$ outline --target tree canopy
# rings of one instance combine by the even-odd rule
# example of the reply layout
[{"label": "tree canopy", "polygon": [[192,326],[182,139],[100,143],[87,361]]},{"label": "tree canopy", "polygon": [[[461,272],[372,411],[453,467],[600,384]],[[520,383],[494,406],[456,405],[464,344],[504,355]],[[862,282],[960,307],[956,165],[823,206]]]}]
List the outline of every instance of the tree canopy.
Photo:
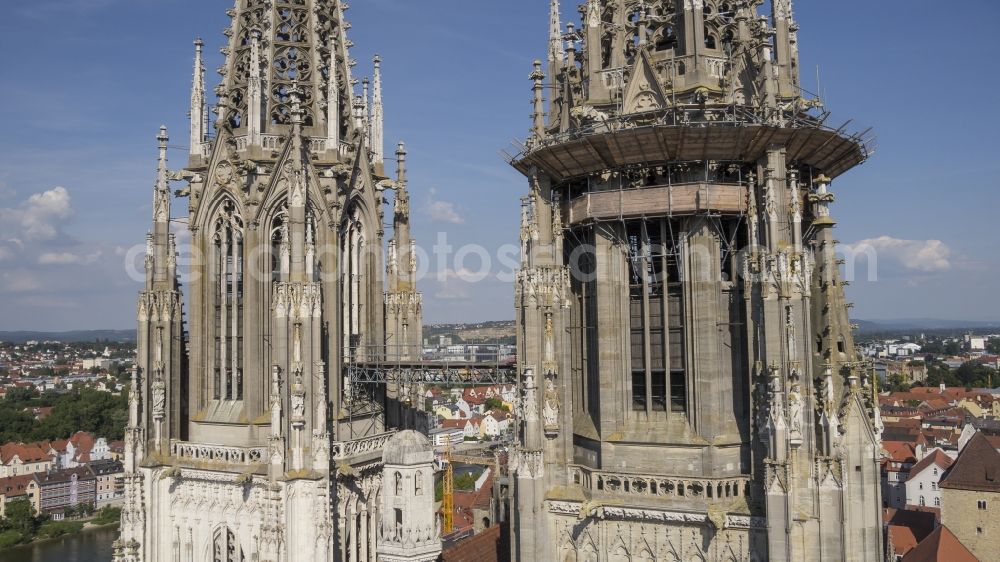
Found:
[{"label": "tree canopy", "polygon": [[[118,396],[92,389],[84,389],[65,393],[47,392],[36,398],[26,396],[22,393],[10,394],[0,402],[0,442],[26,442],[67,438],[77,431],[86,431],[111,440],[123,439],[127,417],[127,399],[125,395]],[[30,408],[51,405],[52,411],[42,420],[36,422]]]}]

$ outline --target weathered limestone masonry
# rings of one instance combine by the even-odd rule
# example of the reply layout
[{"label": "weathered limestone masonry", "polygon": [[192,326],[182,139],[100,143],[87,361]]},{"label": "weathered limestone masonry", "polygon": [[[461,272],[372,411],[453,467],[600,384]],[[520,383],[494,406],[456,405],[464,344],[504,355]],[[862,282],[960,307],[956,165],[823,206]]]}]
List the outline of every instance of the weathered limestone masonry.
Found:
[{"label": "weathered limestone masonry", "polygon": [[518,562],[674,560],[868,561],[882,559],[878,459],[880,426],[871,386],[858,364],[834,247],[830,181],[868,158],[864,140],[824,126],[828,114],[800,91],[797,31],[790,0],[772,0],[770,14],[760,14],[764,0],[589,0],[579,7],[583,24],[562,26],[558,1],[553,0],[547,65],[537,61],[533,72],[534,114],[531,138],[511,163],[529,179],[529,193],[522,203],[522,268],[516,283],[521,410],[518,445],[513,455],[516,500],[511,539]]},{"label": "weathered limestone masonry", "polygon": [[[390,437],[381,410],[352,411],[341,377],[344,363],[386,356],[386,338],[412,346],[421,342],[420,297],[413,286],[404,151],[399,144],[397,180],[386,176],[383,163],[383,110],[380,60],[375,59],[372,95],[366,78],[362,95],[356,95],[343,2],[339,0],[237,0],[231,10],[214,123],[211,137],[201,41],[196,42],[189,161],[182,171],[167,170],[167,132],[161,129],[153,219],[146,260],[146,282],[138,306],[138,366],[133,380],[126,445],[126,496],[116,562],[374,561],[382,488],[382,448]],[[192,257],[186,319],[177,274],[177,243],[170,229],[171,181],[188,184],[175,195],[186,198]],[[389,292],[383,292],[383,207],[386,190],[396,191]]]},{"label": "weathered limestone masonry", "polygon": [[386,445],[383,455],[383,481],[381,515],[377,541],[378,562],[436,562],[442,550],[441,527],[435,508],[434,450],[428,438],[412,429],[398,432]]}]

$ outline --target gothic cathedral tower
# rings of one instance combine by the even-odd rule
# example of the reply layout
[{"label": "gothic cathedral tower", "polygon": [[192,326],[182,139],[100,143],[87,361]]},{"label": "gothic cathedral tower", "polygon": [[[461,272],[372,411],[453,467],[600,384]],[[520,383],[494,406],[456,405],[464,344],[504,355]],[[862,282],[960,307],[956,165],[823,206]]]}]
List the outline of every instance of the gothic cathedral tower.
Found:
[{"label": "gothic cathedral tower", "polygon": [[878,456],[880,424],[872,390],[855,350],[834,247],[830,181],[868,158],[865,141],[826,126],[827,113],[800,89],[797,29],[790,0],[767,1],[771,13],[760,13],[764,0],[588,0],[579,7],[583,25],[562,27],[558,0],[553,0],[547,66],[537,60],[532,75],[535,109],[531,136],[512,164],[527,177],[530,190],[522,205],[522,267],[515,287],[522,402],[515,471],[512,541],[516,561],[866,561],[882,559]]},{"label": "gothic cathedral tower", "polygon": [[[237,0],[232,10],[211,135],[200,39],[196,44],[189,159],[184,171],[167,170],[167,131],[161,128],[152,230],[147,242],[146,283],[139,300],[137,367],[132,386],[126,448],[126,502],[114,560],[124,562],[374,561],[380,485],[381,445],[388,441],[383,415],[377,411],[355,412],[346,400],[341,375],[346,362],[385,356],[388,335],[407,344],[406,353],[418,353],[421,336],[420,297],[410,280],[410,243],[403,145],[399,145],[397,179],[386,176],[383,163],[383,110],[380,60],[375,59],[372,96],[365,78],[362,96],[356,93],[342,0]],[[171,181],[188,182],[176,195],[186,198],[191,257],[186,318],[178,279],[176,238],[171,231]],[[386,190],[396,191],[395,236],[390,264],[391,292],[383,291],[383,204]]]}]

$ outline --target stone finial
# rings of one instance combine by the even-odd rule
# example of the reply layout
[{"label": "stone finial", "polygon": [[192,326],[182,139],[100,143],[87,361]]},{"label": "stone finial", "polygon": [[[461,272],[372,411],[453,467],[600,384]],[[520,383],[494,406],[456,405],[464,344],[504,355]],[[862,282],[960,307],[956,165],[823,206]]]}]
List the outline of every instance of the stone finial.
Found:
[{"label": "stone finial", "polygon": [[550,69],[554,69],[562,60],[561,38],[560,9],[559,0],[551,0],[550,3],[549,41],[548,62]]},{"label": "stone finial", "polygon": [[529,77],[533,82],[533,91],[534,95],[533,102],[533,135],[536,140],[540,139],[544,134],[543,82],[545,75],[542,70],[542,65],[541,61],[536,59],[533,64],[533,70]]},{"label": "stone finial", "polygon": [[395,153],[397,158],[397,184],[400,189],[405,189],[406,183],[406,159],[407,151],[406,153],[404,142],[400,141],[397,146],[397,149]]}]

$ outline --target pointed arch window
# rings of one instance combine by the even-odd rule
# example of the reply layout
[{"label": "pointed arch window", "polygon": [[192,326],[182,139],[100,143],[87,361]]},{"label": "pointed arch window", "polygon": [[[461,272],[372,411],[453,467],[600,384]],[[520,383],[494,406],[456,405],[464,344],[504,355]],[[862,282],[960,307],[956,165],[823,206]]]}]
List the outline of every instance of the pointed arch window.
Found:
[{"label": "pointed arch window", "polygon": [[288,232],[288,223],[287,210],[283,209],[276,214],[272,221],[270,234],[271,242],[271,276],[273,282],[278,282],[286,279],[290,265],[290,242]]},{"label": "pointed arch window", "polygon": [[714,34],[712,34],[707,26],[704,28],[705,44],[706,49],[713,49],[713,50],[717,48],[717,40]]},{"label": "pointed arch window", "polygon": [[215,294],[214,304],[215,322],[214,399],[219,400],[243,400],[243,311],[244,289],[244,234],[243,223],[232,201],[226,201],[221,207],[214,224],[212,252],[212,277]]},{"label": "pointed arch window", "polygon": [[414,492],[417,497],[423,495],[423,472],[418,470],[415,475],[414,484]]},{"label": "pointed arch window", "polygon": [[365,226],[362,212],[355,206],[341,227],[341,254],[340,258],[342,283],[341,302],[343,318],[343,341],[345,360],[349,360],[365,350],[358,349],[362,346],[363,325],[370,297],[365,280],[370,272],[370,254],[367,250],[365,234],[368,230]]},{"label": "pointed arch window", "polygon": [[656,38],[654,43],[656,51],[666,51],[677,48],[678,43],[677,36],[672,25],[664,25],[657,33]]},{"label": "pointed arch window", "polygon": [[245,558],[241,547],[234,532],[229,527],[222,527],[216,531],[213,540],[213,562],[245,562]]},{"label": "pointed arch window", "polygon": [[394,476],[394,480],[395,496],[401,496],[403,492],[403,477],[400,472],[396,472]]}]

